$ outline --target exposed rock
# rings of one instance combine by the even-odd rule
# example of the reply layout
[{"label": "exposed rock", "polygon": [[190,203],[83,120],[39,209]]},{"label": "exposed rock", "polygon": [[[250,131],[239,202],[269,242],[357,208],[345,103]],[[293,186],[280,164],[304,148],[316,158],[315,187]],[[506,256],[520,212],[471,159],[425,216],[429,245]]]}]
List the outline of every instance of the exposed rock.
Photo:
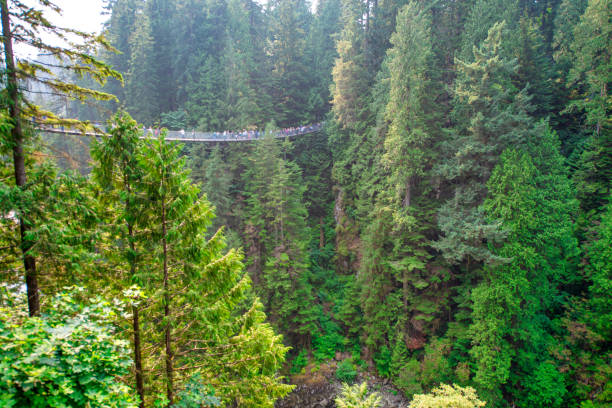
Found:
[{"label": "exposed rock", "polygon": [[[340,382],[335,377],[335,372],[336,362],[333,361],[329,363],[323,364],[318,368],[312,364],[306,367],[305,373],[293,376],[291,380],[296,386],[293,392],[283,399],[278,401],[275,406],[277,408],[336,408],[334,400],[340,392],[342,387]],[[366,381],[370,391],[377,391],[381,396],[382,403],[380,408],[408,408],[408,399],[404,397],[402,393],[394,389],[388,385],[388,381],[369,375],[362,375],[360,374],[355,382],[361,382]]]}]

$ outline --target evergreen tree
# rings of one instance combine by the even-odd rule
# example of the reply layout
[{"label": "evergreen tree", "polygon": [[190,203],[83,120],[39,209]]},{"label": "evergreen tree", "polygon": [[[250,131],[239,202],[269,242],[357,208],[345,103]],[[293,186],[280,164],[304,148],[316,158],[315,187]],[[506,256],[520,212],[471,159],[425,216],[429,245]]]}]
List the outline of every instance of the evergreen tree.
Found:
[{"label": "evergreen tree", "polygon": [[518,91],[511,85],[511,77],[517,70],[516,61],[504,58],[502,54],[502,37],[504,23],[493,25],[487,38],[479,48],[474,48],[474,63],[457,61],[459,75],[455,87],[456,99],[454,113],[457,123],[452,136],[448,161],[440,166],[438,171],[452,186],[449,199],[441,208],[438,215],[438,225],[443,234],[435,245],[449,261],[456,263],[466,260],[469,264],[474,261],[490,263],[501,260],[485,248],[484,243],[497,241],[502,237],[496,222],[487,221],[480,205],[486,195],[486,183],[502,151],[509,145],[517,146],[527,142],[529,129],[534,125],[527,113],[530,107],[526,90]]},{"label": "evergreen tree", "polygon": [[274,83],[272,91],[272,98],[275,105],[276,120],[281,127],[290,126],[307,121],[307,113],[303,109],[308,107],[308,90],[312,81],[305,57],[306,45],[312,17],[306,0],[273,0],[268,3],[268,8],[271,16],[269,52],[273,68],[272,74]]},{"label": "evergreen tree", "polygon": [[56,68],[61,71],[77,73],[82,76],[89,75],[102,84],[107,77],[121,78],[120,74],[86,52],[80,52],[66,47],[50,45],[38,37],[39,27],[43,26],[50,35],[61,38],[72,33],[83,41],[85,46],[111,48],[103,38],[74,30],[59,27],[48,20],[47,15],[50,11],[58,13],[62,10],[50,1],[41,1],[42,11],[32,12],[31,8],[19,0],[1,0],[0,4],[2,25],[3,63],[5,70],[4,82],[7,96],[2,100],[2,107],[7,110],[10,123],[2,137],[3,144],[10,146],[12,151],[17,201],[13,203],[18,215],[20,226],[20,246],[23,256],[24,270],[30,315],[37,315],[40,311],[39,289],[35,258],[30,251],[36,243],[29,231],[34,227],[34,221],[28,219],[29,215],[24,205],[28,187],[26,164],[27,147],[31,134],[27,132],[25,121],[45,115],[51,116],[47,122],[86,127],[81,122],[58,118],[30,103],[20,88],[20,82],[29,81],[39,84],[48,92],[55,93],[80,100],[91,98],[102,100],[113,100],[113,96],[105,93],[81,87],[72,83],[63,81],[53,74],[47,65],[43,63],[29,61],[16,57],[13,51],[14,44],[27,44],[42,53],[51,53],[57,60]]},{"label": "evergreen tree", "polygon": [[161,79],[157,75],[155,68],[157,63],[153,53],[156,46],[154,42],[150,18],[144,10],[140,10],[136,18],[134,31],[130,39],[131,48],[130,52],[131,56],[127,75],[126,88],[126,104],[129,110],[138,121],[146,123],[150,126],[159,119],[161,111],[159,108],[159,94],[160,90],[158,86]]},{"label": "evergreen tree", "polygon": [[214,205],[215,209],[216,218],[213,224],[215,230],[228,225],[231,217],[233,216],[232,199],[230,192],[232,185],[233,178],[230,167],[226,162],[220,147],[216,146],[210,154],[203,169],[204,173],[202,179],[202,189],[210,203]]},{"label": "evergreen tree", "polygon": [[575,175],[576,186],[583,211],[589,216],[589,212],[600,213],[609,195],[612,182],[612,102],[607,90],[612,77],[611,51],[612,47],[612,31],[610,23],[610,1],[604,0],[599,1],[591,0],[574,31],[574,41],[571,47],[573,54],[573,65],[568,78],[569,84],[576,87],[577,95],[569,104],[567,109],[571,112],[577,110],[585,112],[585,122],[590,136],[580,157],[577,171]]},{"label": "evergreen tree", "polygon": [[611,201],[609,201],[602,215],[601,223],[596,227],[596,240],[587,248],[587,252],[589,263],[587,270],[591,284],[589,287],[589,307],[591,315],[591,325],[604,339],[604,341],[609,341],[612,337],[611,300],[609,295],[612,283],[612,206]]},{"label": "evergreen tree", "polygon": [[[387,64],[390,72],[388,100],[384,117],[389,123],[384,145],[385,149],[381,162],[387,171],[386,180],[380,183],[389,186],[389,193],[380,192],[374,214],[376,219],[369,230],[375,236],[367,237],[366,244],[374,247],[367,250],[363,265],[367,274],[384,274],[388,277],[372,277],[368,279],[366,293],[376,298],[365,302],[365,320],[375,326],[365,331],[386,335],[391,339],[393,330],[403,330],[406,343],[412,350],[424,345],[425,335],[436,316],[438,307],[436,299],[443,299],[439,292],[434,296],[428,291],[439,290],[441,268],[431,268],[427,266],[431,258],[428,235],[432,233],[435,206],[430,173],[434,159],[431,147],[435,146],[439,132],[437,126],[435,100],[437,95],[436,82],[432,77],[433,55],[431,50],[430,33],[431,21],[427,11],[423,11],[416,3],[411,3],[400,10],[395,32],[391,39],[393,46],[389,51]],[[397,316],[390,322],[381,318],[377,304],[390,302],[388,310],[394,310],[397,295],[402,302],[401,312],[390,314]],[[389,287],[386,282],[397,288],[397,294],[377,294],[375,287]],[[387,330],[380,330],[380,322],[388,322]],[[373,283],[382,279],[380,286]],[[396,321],[399,326],[392,329]]]},{"label": "evergreen tree", "polygon": [[240,253],[234,250],[224,251],[224,239],[221,229],[209,239],[205,234],[213,215],[210,205],[200,194],[199,189],[189,181],[184,159],[179,156],[180,146],[166,142],[164,134],[160,138],[146,141],[140,160],[144,173],[142,181],[149,204],[143,211],[148,221],[149,245],[146,249],[152,254],[156,267],[149,275],[144,287],[151,295],[147,317],[156,327],[153,345],[164,358],[163,367],[164,377],[150,379],[165,385],[167,402],[171,405],[181,384],[194,372],[200,372],[209,384],[218,390],[224,401],[245,406],[272,406],[274,400],[290,391],[291,387],[281,384],[275,373],[283,361],[287,349],[282,345],[281,340],[264,321],[265,317],[257,300],[243,304],[250,281],[243,273]]},{"label": "evergreen tree", "polygon": [[332,107],[336,120],[344,127],[355,128],[358,122],[364,118],[365,110],[363,105],[364,97],[367,93],[368,84],[362,45],[364,34],[360,25],[361,11],[357,0],[348,0],[343,2],[342,14],[343,28],[336,44],[338,56],[333,67]]},{"label": "evergreen tree", "polygon": [[[488,217],[501,219],[503,227],[508,235],[504,244],[495,250],[495,254],[510,260],[502,265],[485,267],[483,280],[472,292],[474,307],[472,334],[473,347],[471,351],[477,366],[475,381],[491,403],[499,405],[502,394],[521,405],[538,406],[562,406],[566,391],[563,379],[548,351],[553,341],[550,318],[555,310],[560,310],[561,289],[575,277],[579,252],[577,242],[573,235],[572,218],[575,208],[570,186],[554,136],[545,126],[539,126],[540,136],[531,146],[534,159],[527,153],[506,150],[488,182],[489,194],[485,206]],[[527,389],[523,391],[517,385],[529,377]],[[552,389],[547,383],[556,384]]]},{"label": "evergreen tree", "polygon": [[[107,0],[108,3],[106,7],[110,13],[109,19],[106,23],[104,33],[108,40],[120,53],[108,53],[103,56],[104,60],[114,67],[117,71],[125,74],[130,70],[131,52],[134,47],[131,45],[133,32],[137,27],[138,13],[143,10],[143,4],[142,0]],[[126,89],[119,81],[111,80],[107,85],[108,92],[116,96],[121,101],[126,101]]]},{"label": "evergreen tree", "polygon": [[330,101],[331,97],[330,92],[330,88],[332,84],[332,78],[331,73],[337,54],[334,39],[341,29],[340,22],[341,12],[342,8],[340,0],[326,0],[317,2],[317,8],[311,28],[309,40],[310,52],[309,59],[313,71],[312,75],[314,82],[309,94],[308,109],[311,114],[311,121],[322,121],[331,107]]},{"label": "evergreen tree", "polygon": [[[504,34],[513,36],[518,32],[517,28],[520,15],[518,0],[505,1],[503,0],[476,0],[473,4],[466,19],[462,36],[461,48],[457,58],[462,61],[467,62],[474,62],[476,55],[473,50],[475,46],[477,49],[487,38],[490,30],[498,22],[505,21],[507,32]],[[506,53],[505,57],[510,57]]]},{"label": "evergreen tree", "polygon": [[[555,109],[557,105],[565,107],[571,97],[572,89],[567,87],[567,80],[572,64],[572,52],[571,47],[574,37],[574,29],[586,7],[587,1],[563,0],[559,6],[555,19],[555,28],[553,40],[551,45],[558,84],[555,97]],[[574,153],[579,154],[581,151],[580,147],[585,137],[585,130],[582,124],[584,120],[583,115],[565,114],[561,111],[553,115],[551,122],[559,134],[562,145],[562,153],[574,161]]]},{"label": "evergreen tree", "polygon": [[256,68],[254,59],[256,51],[255,47],[251,39],[248,3],[241,0],[228,1],[228,28],[227,39],[228,43],[226,47],[223,63],[227,71],[226,101],[227,111],[225,115],[228,129],[242,129],[251,128],[261,123],[262,113],[257,93],[253,85],[252,75]]},{"label": "evergreen tree", "polygon": [[261,293],[272,320],[286,332],[291,334],[295,342],[309,343],[308,337],[316,328],[313,307],[315,303],[307,273],[306,247],[308,234],[306,221],[307,213],[303,200],[304,187],[299,168],[292,162],[283,158],[291,147],[287,140],[282,144],[268,132],[265,138],[257,143],[252,154],[249,168],[245,175],[245,191],[247,195],[247,206],[246,233],[247,245],[253,248],[249,254],[252,261],[251,270],[253,278],[259,285]]},{"label": "evergreen tree", "polygon": [[[120,112],[114,116],[109,129],[110,136],[95,144],[92,150],[92,157],[96,162],[93,169],[93,177],[102,191],[100,201],[109,208],[108,215],[110,219],[108,223],[112,227],[110,231],[111,248],[103,247],[106,253],[105,257],[111,265],[110,270],[114,271],[111,285],[118,285],[120,290],[130,285],[143,285],[143,270],[147,267],[142,264],[143,234],[140,230],[144,222],[138,220],[140,193],[138,183],[143,174],[137,160],[142,144],[139,139],[141,132],[136,123],[127,114]],[[135,386],[140,400],[140,407],[144,408],[145,404],[144,374],[142,356],[142,334],[141,329],[139,299],[135,298],[131,307],[133,340]]]}]

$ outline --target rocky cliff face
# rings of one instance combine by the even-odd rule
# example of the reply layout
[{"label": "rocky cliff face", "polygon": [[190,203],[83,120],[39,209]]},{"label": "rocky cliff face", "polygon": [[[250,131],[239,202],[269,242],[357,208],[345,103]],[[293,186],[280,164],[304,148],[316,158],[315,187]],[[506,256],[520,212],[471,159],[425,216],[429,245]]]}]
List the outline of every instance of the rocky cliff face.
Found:
[{"label": "rocky cliff face", "polygon": [[[337,365],[336,360],[328,363],[323,364],[318,368],[314,365],[309,365],[303,374],[296,375],[291,378],[291,382],[296,385],[295,390],[286,397],[276,403],[275,408],[335,408],[336,405],[334,401],[341,391],[341,384],[335,377],[335,372]],[[409,401],[401,393],[394,389],[385,381],[367,374],[359,374],[355,382],[367,381],[369,390],[378,392],[381,396],[382,402],[381,408],[407,408]]]}]

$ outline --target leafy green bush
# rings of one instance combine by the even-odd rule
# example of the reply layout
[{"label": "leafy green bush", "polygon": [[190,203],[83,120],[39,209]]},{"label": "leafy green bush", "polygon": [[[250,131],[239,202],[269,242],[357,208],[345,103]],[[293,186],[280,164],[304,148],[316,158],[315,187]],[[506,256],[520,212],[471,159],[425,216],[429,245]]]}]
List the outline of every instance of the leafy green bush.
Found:
[{"label": "leafy green bush", "polygon": [[172,405],[172,408],[209,408],[221,406],[221,400],[214,395],[214,389],[203,384],[200,374],[193,375],[186,385],[185,389],[178,393],[178,402]]},{"label": "leafy green bush", "polygon": [[479,399],[474,389],[470,387],[462,387],[455,385],[442,384],[437,388],[433,389],[430,394],[423,394],[415,395],[409,406],[411,408],[476,408],[483,407],[487,404]]},{"label": "leafy green bush", "polygon": [[307,352],[306,350],[303,350],[293,359],[291,368],[290,370],[291,374],[295,374],[299,373],[306,367],[308,363],[308,359]]},{"label": "leafy green bush", "polygon": [[346,359],[339,363],[336,372],[336,378],[343,382],[349,383],[353,383],[357,375],[357,370],[353,363],[350,359]]},{"label": "leafy green bush", "polygon": [[384,377],[389,377],[390,373],[390,369],[392,353],[386,345],[381,348],[379,352],[374,355],[374,360],[377,369],[380,375]]},{"label": "leafy green bush", "polygon": [[337,351],[344,351],[346,339],[341,333],[341,329],[339,325],[328,317],[326,316],[321,318],[321,325],[323,330],[323,334],[313,336],[313,344],[314,348],[313,353],[316,360],[321,361],[335,357],[334,356]]},{"label": "leafy green bush", "polygon": [[367,390],[367,384],[365,381],[363,384],[350,386],[347,384],[343,384],[342,394],[335,400],[336,406],[339,408],[376,408],[380,407],[381,401],[379,394],[374,392],[368,395]]},{"label": "leafy green bush", "polygon": [[97,299],[87,306],[77,303],[72,294],[64,293],[57,296],[41,317],[26,317],[18,315],[14,309],[0,308],[0,371],[2,378],[0,382],[0,407],[83,407],[136,408],[139,400],[127,386],[116,379],[128,374],[131,361],[127,342],[114,337],[114,329],[110,322],[116,313],[109,303]]}]

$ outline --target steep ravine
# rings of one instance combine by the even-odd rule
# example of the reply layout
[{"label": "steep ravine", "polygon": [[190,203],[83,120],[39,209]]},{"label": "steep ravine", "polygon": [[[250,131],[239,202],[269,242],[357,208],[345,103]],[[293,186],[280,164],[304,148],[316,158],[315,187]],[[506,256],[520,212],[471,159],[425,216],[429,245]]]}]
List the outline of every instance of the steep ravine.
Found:
[{"label": "steep ravine", "polygon": [[[296,385],[294,391],[276,403],[275,408],[336,408],[335,398],[341,393],[342,383],[336,379],[335,372],[339,361],[333,360],[322,364],[318,367],[314,364],[308,365],[302,374],[293,375],[290,382]],[[398,391],[391,387],[387,380],[375,377],[367,373],[360,372],[355,381],[356,383],[367,382],[369,391],[375,391],[380,394],[382,401],[381,408],[408,408],[409,401]]]}]

